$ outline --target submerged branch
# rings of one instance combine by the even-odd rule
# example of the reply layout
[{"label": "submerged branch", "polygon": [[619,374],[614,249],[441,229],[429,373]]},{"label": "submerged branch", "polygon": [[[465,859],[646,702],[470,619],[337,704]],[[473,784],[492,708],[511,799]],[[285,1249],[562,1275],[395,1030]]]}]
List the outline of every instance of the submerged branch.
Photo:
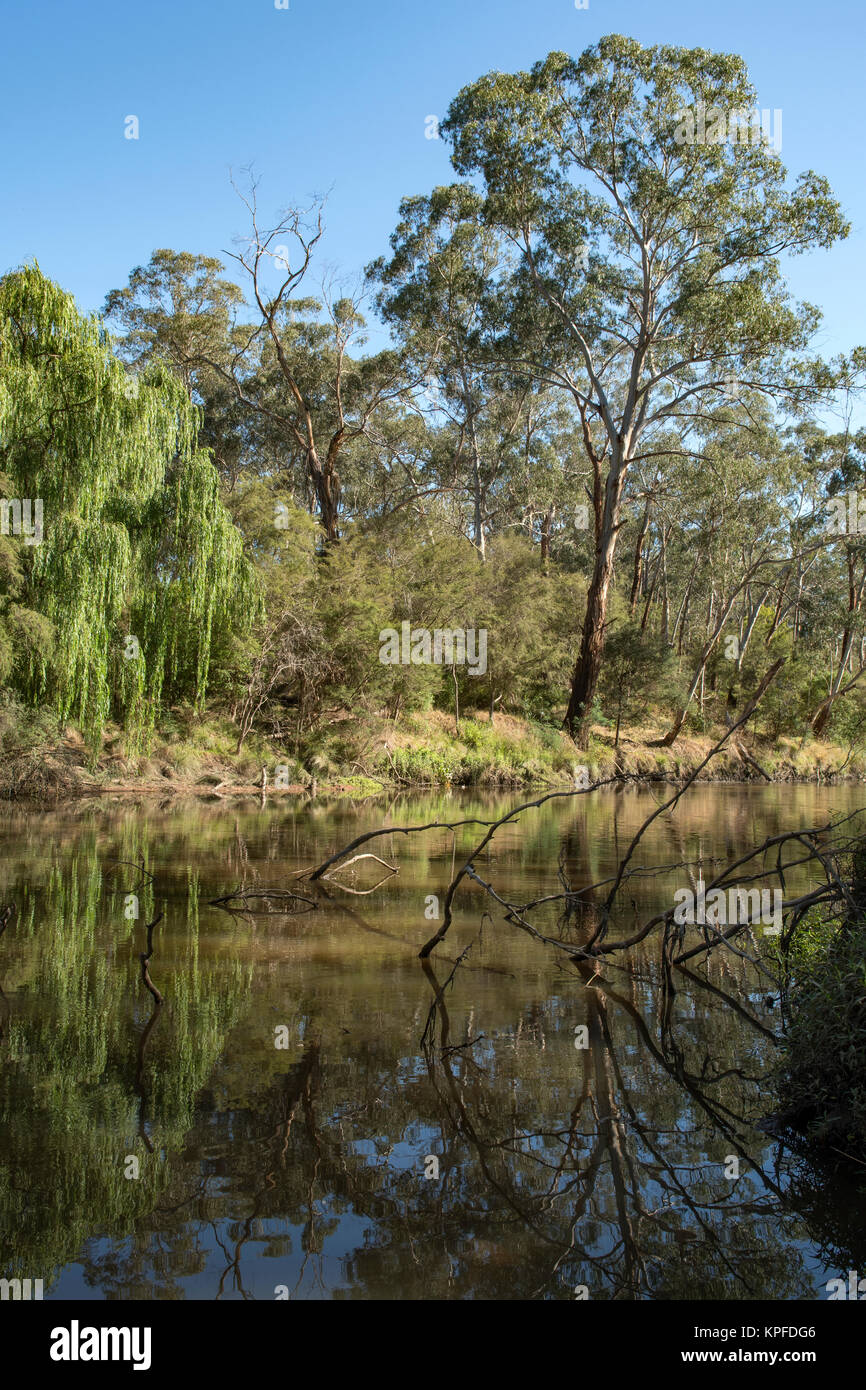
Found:
[{"label": "submerged branch", "polygon": [[159,1006],[164,1002],[164,997],[153,983],[149,973],[148,963],[154,951],[152,935],[154,929],[163,918],[163,913],[160,913],[146,928],[148,951],[140,953],[139,958],[141,965],[141,976],[145,985]]}]

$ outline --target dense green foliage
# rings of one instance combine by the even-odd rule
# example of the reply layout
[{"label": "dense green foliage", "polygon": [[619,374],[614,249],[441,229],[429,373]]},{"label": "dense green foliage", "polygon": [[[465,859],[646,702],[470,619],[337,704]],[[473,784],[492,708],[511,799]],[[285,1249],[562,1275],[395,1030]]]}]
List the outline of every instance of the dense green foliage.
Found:
[{"label": "dense green foliage", "polygon": [[[748,109],[754,95],[740,58],[684,49],[649,49],[614,35],[575,59],[554,53],[528,73],[488,75],[459,93],[443,126],[461,182],[404,199],[389,253],[367,268],[367,290],[395,345],[367,354],[362,301],[312,286],[322,210],[291,211],[265,230],[250,191],[255,236],[236,257],[242,285],[215,258],[162,248],[105,299],[106,329],[31,266],[0,281],[0,488],[7,499],[42,499],[45,537],[0,534],[0,676],[11,697],[80,725],[94,751],[108,720],[123,725],[133,753],[171,712],[208,710],[235,723],[238,752],[252,736],[308,761],[338,726],[438,709],[455,721],[471,711],[514,713],[557,728],[564,720],[584,748],[587,722],[609,727],[612,741],[715,730],[733,721],[772,664],[784,662],[762,703],[760,730],[772,738],[831,737],[855,750],[866,742],[866,703],[859,684],[866,658],[866,506],[861,511],[866,435],[823,427],[835,398],[858,387],[864,353],[826,364],[811,352],[821,313],[789,298],[780,257],[831,244],[848,231],[825,180],[812,172],[792,181],[767,143],[677,144],[677,112],[692,101]],[[402,627],[487,632],[486,666],[382,663],[380,633]],[[341,753],[350,764],[361,749],[349,737]]]},{"label": "dense green foliage", "polygon": [[839,923],[814,912],[799,922],[786,960],[788,1020],[782,1090],[786,1104],[812,1135],[823,1141],[847,1144],[862,1152],[866,1149],[866,1075],[862,1064],[866,1050],[866,915]]},{"label": "dense green foliage", "polygon": [[50,702],[61,720],[75,719],[94,742],[110,715],[122,720],[136,742],[151,728],[161,702],[183,697],[202,703],[214,657],[230,640],[231,626],[250,618],[256,582],[242,552],[241,538],[219,498],[219,478],[206,453],[196,449],[197,413],[168,365],[159,361],[132,377],[114,355],[99,322],[81,317],[70,298],[32,267],[6,277],[0,285],[0,430],[6,496],[29,499],[42,508],[43,537],[3,537],[7,586],[0,619],[0,656],[6,681],[33,703]]}]

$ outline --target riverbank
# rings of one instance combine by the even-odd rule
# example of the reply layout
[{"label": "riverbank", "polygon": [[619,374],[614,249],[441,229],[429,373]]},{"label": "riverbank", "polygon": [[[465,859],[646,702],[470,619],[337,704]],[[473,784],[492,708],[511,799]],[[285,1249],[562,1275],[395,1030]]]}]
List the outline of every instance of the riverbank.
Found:
[{"label": "riverbank", "polygon": [[[395,722],[381,717],[348,715],[332,723],[310,750],[293,753],[276,740],[253,737],[238,752],[236,727],[224,718],[179,717],[156,734],[147,755],[128,756],[120,729],[107,729],[98,757],[92,761],[80,732],[69,726],[58,739],[3,740],[0,791],[2,799],[49,803],[81,796],[140,794],[184,794],[219,799],[267,794],[297,796],[317,794],[357,797],[406,786],[566,787],[576,780],[636,779],[643,781],[682,781],[694,772],[725,732],[722,728],[682,734],[672,748],[656,746],[664,727],[650,724],[624,729],[615,749],[612,729],[594,724],[589,748],[581,753],[560,728],[508,714],[477,712],[461,717],[457,727],[453,716],[432,710]],[[699,775],[705,781],[829,782],[866,779],[866,750],[853,750],[815,738],[772,740],[738,732]]]}]

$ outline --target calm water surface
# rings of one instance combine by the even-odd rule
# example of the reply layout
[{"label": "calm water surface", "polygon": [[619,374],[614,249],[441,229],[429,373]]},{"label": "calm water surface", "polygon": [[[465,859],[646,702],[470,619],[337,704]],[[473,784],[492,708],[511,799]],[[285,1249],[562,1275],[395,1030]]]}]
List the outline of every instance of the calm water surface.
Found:
[{"label": "calm water surface", "polygon": [[[0,946],[0,1277],[43,1278],[46,1298],[101,1299],[461,1299],[688,1298],[826,1298],[826,1280],[866,1264],[866,1195],[849,1179],[787,1148],[755,1125],[772,1112],[779,1009],[771,985],[732,952],[678,975],[675,996],[663,998],[655,940],[589,984],[566,958],[508,924],[478,884],[463,885],[453,929],[425,972],[416,952],[435,928],[435,902],[483,829],[387,837],[369,846],[400,871],[369,893],[383,870],[369,859],[349,867],[301,912],[264,897],[233,913],[208,901],[242,887],[250,893],[292,887],[292,877],[368,829],[472,816],[490,820],[526,798],[451,791],[366,803],[87,804],[59,813],[2,812],[2,903],[18,906]],[[515,904],[562,892],[558,866],[575,890],[607,877],[660,792],[632,789],[551,802],[503,829],[476,862],[477,873]],[[865,803],[863,788],[704,786],[692,791],[646,835],[635,862],[647,866],[733,857],[771,833],[839,816]],[[611,936],[672,905],[674,888],[690,886],[687,869],[629,880]],[[533,915],[540,930],[579,941],[592,926],[591,914],[563,924],[559,902]],[[157,1008],[140,975],[147,923],[160,913],[149,970],[166,1003]],[[433,1037],[421,1044],[436,992],[471,945],[433,1017]]]}]

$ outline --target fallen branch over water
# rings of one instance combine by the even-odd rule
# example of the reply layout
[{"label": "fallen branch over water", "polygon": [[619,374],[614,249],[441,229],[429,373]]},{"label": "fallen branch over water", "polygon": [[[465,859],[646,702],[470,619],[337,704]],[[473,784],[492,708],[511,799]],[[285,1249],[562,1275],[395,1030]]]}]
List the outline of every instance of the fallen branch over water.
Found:
[{"label": "fallen branch over water", "polygon": [[231,912],[244,910],[241,908],[230,907],[229,904],[237,902],[244,904],[257,900],[304,903],[305,907],[294,910],[298,911],[314,910],[318,905],[315,900],[290,890],[245,891],[240,889],[207,901],[210,906],[222,907]]},{"label": "fallen branch over water", "polygon": [[[399,873],[398,867],[389,864],[378,856],[370,852],[356,855],[336,867],[332,874],[326,874],[322,875],[321,881],[334,883],[335,886],[346,892],[357,895],[367,895],[376,891],[390,876]],[[354,888],[340,882],[334,875],[341,872],[352,864],[363,859],[373,859],[387,870],[386,874],[371,887],[364,889]]]},{"label": "fallen branch over water", "polygon": [[[694,956],[721,946],[741,955],[765,973],[765,963],[734,945],[734,938],[754,926],[747,913],[723,932],[713,923],[702,923],[704,943],[687,950],[683,949],[685,929],[674,908],[656,916],[622,941],[604,942],[609,922],[622,884],[638,875],[659,873],[660,867],[628,867],[647,830],[663,813],[671,813],[702,772],[730,739],[741,756],[749,757],[735,736],[751,717],[783,663],[780,659],[770,667],[742,715],[732,724],[672,796],[656,806],[634,835],[613,876],[602,883],[610,888],[603,903],[596,907],[588,895],[603,885],[591,885],[576,892],[569,887],[560,864],[560,879],[567,891],[541,897],[523,907],[505,900],[491,883],[482,879],[475,869],[475,860],[491,843],[499,830],[525,813],[555,799],[582,796],[610,785],[635,780],[621,776],[547,793],[515,807],[493,821],[471,818],[413,826],[382,827],[362,834],[313,869],[298,874],[311,882],[330,877],[327,871],[365,843],[383,835],[423,833],[432,830],[455,830],[472,824],[486,831],[457,871],[453,873],[445,893],[442,924],[421,949],[418,956],[425,961],[446,936],[452,922],[455,896],[460,885],[466,878],[478,884],[503,910],[505,919],[542,943],[566,952],[571,960],[588,962],[631,949],[657,928],[663,930],[662,953],[668,965],[679,965]],[[784,872],[811,859],[817,860],[825,874],[825,883],[818,889],[782,903],[782,913],[795,924],[807,910],[819,903],[835,904],[845,888],[830,859],[820,853],[819,840],[837,829],[839,823],[772,837],[735,863],[724,868],[707,888],[708,894],[730,884],[733,871],[775,847],[776,871],[784,889]],[[598,912],[598,920],[589,940],[581,945],[543,934],[527,917],[531,909],[564,898],[567,912],[583,905]],[[783,846],[795,841],[806,848],[805,856],[782,863]],[[763,870],[738,883],[762,881],[768,876]],[[344,867],[365,856],[355,855]]]}]

